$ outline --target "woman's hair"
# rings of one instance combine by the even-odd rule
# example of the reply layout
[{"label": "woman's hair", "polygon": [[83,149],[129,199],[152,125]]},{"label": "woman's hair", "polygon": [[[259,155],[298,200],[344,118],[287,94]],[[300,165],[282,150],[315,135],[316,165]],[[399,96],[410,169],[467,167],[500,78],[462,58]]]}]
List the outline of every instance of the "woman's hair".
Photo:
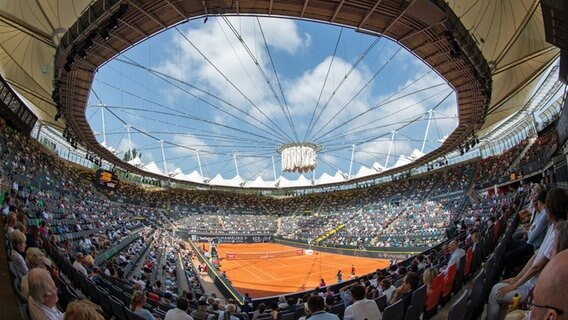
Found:
[{"label": "woman's hair", "polygon": [[284,296],[279,296],[278,300],[281,304],[282,303],[286,302],[286,300]]},{"label": "woman's hair", "polygon": [[433,282],[435,278],[438,274],[438,272],[435,268],[431,267],[427,269],[426,269],[423,274],[423,281],[427,288],[427,290],[430,290],[432,288]]},{"label": "woman's hair", "polygon": [[87,300],[77,300],[69,303],[65,311],[65,315],[64,320],[104,320],[104,317],[101,315],[99,306]]},{"label": "woman's hair", "polygon": [[257,311],[258,309],[259,313],[263,313],[266,309],[266,305],[264,303],[260,303],[258,306]]},{"label": "woman's hair", "polygon": [[557,236],[555,248],[557,254],[562,251],[566,249],[568,249],[568,221],[563,221],[558,224],[557,229]]},{"label": "woman's hair", "polygon": [[548,192],[546,197],[545,204],[549,212],[549,215],[555,223],[556,222],[567,220],[566,219],[568,204],[568,197],[565,191],[558,188],[554,188]]},{"label": "woman's hair", "polygon": [[25,262],[29,269],[31,269],[39,267],[45,267],[45,260],[46,258],[42,251],[37,248],[33,247],[27,249],[26,254]]},{"label": "woman's hair", "polygon": [[405,277],[404,280],[404,282],[408,283],[410,285],[411,289],[412,290],[416,290],[418,287],[419,283],[419,279],[417,274],[413,272],[408,272]]},{"label": "woman's hair", "polygon": [[26,242],[26,237],[24,233],[19,230],[15,230],[12,232],[11,239],[13,244],[15,245]]},{"label": "woman's hair", "polygon": [[382,287],[386,289],[390,288],[392,284],[390,280],[388,279],[383,279],[380,284],[381,286]]},{"label": "woman's hair", "polygon": [[135,307],[144,304],[145,296],[144,292],[143,292],[139,290],[134,291],[134,292],[132,296],[131,303],[131,310],[134,311]]}]

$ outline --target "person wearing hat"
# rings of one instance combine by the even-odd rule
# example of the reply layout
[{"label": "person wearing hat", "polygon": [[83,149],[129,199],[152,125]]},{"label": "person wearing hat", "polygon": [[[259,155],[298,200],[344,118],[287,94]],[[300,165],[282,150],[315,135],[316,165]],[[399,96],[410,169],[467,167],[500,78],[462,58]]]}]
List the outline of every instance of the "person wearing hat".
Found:
[{"label": "person wearing hat", "polygon": [[[39,248],[33,247],[28,249],[26,252],[26,258],[25,260],[27,265],[30,270],[34,268],[39,268],[46,269],[47,266],[51,267],[51,262],[44,254]],[[29,295],[28,274],[27,274],[21,279],[20,290],[23,297],[27,299]]]},{"label": "person wearing hat", "polygon": [[208,304],[207,301],[199,299],[198,304],[198,308],[191,313],[191,316],[196,320],[207,320],[209,314],[207,311]]}]

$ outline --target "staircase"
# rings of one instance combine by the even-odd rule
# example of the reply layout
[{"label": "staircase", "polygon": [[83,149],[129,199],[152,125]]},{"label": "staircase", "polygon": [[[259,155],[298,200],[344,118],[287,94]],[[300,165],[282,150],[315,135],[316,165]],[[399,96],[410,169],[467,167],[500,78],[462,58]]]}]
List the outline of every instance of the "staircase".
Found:
[{"label": "staircase", "polygon": [[516,168],[518,165],[521,159],[523,159],[526,153],[531,147],[535,142],[538,139],[535,137],[533,137],[529,139],[529,141],[525,147],[519,155],[512,163],[511,166],[507,169],[509,170],[512,168]]}]

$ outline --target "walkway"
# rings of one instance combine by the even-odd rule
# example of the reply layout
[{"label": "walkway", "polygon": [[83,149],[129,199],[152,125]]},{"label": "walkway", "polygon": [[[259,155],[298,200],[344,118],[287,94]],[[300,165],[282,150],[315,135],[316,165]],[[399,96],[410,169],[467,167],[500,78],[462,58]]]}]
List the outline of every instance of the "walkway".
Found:
[{"label": "walkway", "polygon": [[[6,254],[5,241],[5,232],[0,232],[1,234],[0,239],[1,243],[0,248],[0,283],[5,284],[0,287],[0,310],[2,310],[2,319],[22,319],[18,309],[18,305],[16,299],[13,289],[13,283],[11,280]],[[1,226],[1,230],[4,230],[4,225],[2,222]]]}]

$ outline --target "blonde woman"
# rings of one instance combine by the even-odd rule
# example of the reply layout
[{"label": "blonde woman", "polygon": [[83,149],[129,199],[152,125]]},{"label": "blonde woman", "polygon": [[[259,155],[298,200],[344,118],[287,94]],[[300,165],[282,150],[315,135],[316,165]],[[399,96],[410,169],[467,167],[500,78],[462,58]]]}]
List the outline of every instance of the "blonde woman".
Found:
[{"label": "blonde woman", "polygon": [[147,310],[143,308],[146,302],[146,297],[143,291],[134,291],[131,302],[131,311],[135,313],[143,318],[147,320],[155,320],[154,316]]},{"label": "blonde woman", "polygon": [[11,238],[13,246],[13,249],[11,254],[11,258],[14,263],[17,273],[17,274],[20,279],[27,274],[29,270],[27,266],[23,257],[25,252],[26,246],[26,237],[24,233],[18,230],[14,230],[12,233]]},{"label": "blonde woman", "polygon": [[427,288],[427,292],[431,292],[430,291],[432,288],[434,279],[435,279],[438,274],[438,271],[434,268],[431,267],[424,271],[423,277],[423,281]]},{"label": "blonde woman", "polygon": [[[27,249],[25,261],[29,269],[30,270],[34,268],[39,268],[46,269],[47,264],[51,265],[51,263],[40,249],[32,247]],[[23,297],[27,299],[29,294],[28,275],[26,274],[21,280],[20,290]]]},{"label": "blonde woman", "polygon": [[104,320],[104,317],[101,315],[99,306],[87,300],[81,300],[75,301],[69,303],[66,310],[64,320]]}]

